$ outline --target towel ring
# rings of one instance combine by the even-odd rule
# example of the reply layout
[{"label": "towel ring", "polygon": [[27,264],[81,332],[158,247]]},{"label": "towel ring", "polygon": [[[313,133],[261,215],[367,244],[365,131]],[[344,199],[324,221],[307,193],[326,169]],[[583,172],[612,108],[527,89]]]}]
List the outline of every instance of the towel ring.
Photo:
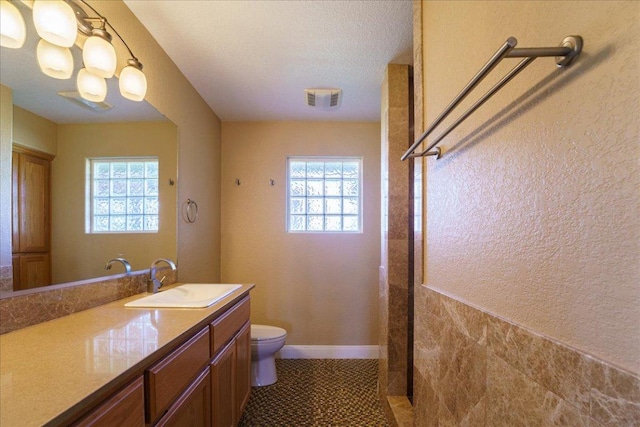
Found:
[{"label": "towel ring", "polygon": [[185,220],[189,223],[195,223],[197,219],[198,215],[198,207],[197,203],[193,200],[189,199],[188,198],[185,204],[186,204],[185,211],[184,209],[185,216]]}]

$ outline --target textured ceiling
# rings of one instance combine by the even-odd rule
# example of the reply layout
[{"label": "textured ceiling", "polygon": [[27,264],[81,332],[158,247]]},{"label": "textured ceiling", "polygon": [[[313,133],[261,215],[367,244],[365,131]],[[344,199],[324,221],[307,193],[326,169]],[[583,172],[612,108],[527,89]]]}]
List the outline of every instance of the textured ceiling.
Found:
[{"label": "textured ceiling", "polygon": [[[308,120],[376,121],[380,119],[380,88],[387,63],[412,63],[412,4],[411,0],[326,1],[184,1],[124,0],[127,5],[150,32],[210,106],[223,121]],[[305,106],[305,88],[338,88],[343,90],[342,102],[336,110],[324,111]]]}]

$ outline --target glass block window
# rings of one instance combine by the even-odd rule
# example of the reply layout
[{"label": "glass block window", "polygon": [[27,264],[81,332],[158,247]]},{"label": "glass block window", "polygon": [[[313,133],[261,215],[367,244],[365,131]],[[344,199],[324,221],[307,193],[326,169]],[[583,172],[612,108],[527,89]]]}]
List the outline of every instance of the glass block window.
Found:
[{"label": "glass block window", "polygon": [[362,192],[362,158],[309,158],[289,157],[288,162],[288,181],[287,204],[288,232],[361,232]]},{"label": "glass block window", "polygon": [[159,227],[159,207],[158,158],[145,158],[115,159],[101,158],[89,160],[88,167],[90,187],[88,228],[90,233],[152,232],[157,232]]}]

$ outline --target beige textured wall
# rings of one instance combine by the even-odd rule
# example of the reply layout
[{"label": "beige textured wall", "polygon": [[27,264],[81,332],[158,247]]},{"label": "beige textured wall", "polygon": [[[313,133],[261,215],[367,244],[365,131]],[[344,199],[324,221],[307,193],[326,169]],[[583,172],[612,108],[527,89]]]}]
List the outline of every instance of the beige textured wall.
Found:
[{"label": "beige textured wall", "polygon": [[[130,262],[133,270],[148,269],[153,260],[160,257],[176,259],[176,187],[169,184],[169,179],[176,180],[177,166],[177,127],[171,122],[151,122],[131,123],[59,125],[57,155],[52,164],[52,283],[62,283],[106,275],[104,266],[109,259],[122,256]],[[85,229],[85,199],[86,185],[85,178],[88,157],[122,157],[157,156],[159,161],[159,182],[160,228],[158,233],[118,234],[86,234]],[[116,264],[112,271],[122,273],[122,266]]]},{"label": "beige textured wall", "polygon": [[[229,283],[255,283],[256,287],[252,293],[252,322],[280,326],[288,331],[287,343],[295,345],[371,345],[377,343],[378,323],[378,270],[380,249],[380,123],[316,122],[227,122],[223,124],[222,219],[222,281]],[[363,156],[364,171],[363,204],[365,213],[363,218],[364,232],[360,234],[310,234],[286,232],[286,158],[291,155]],[[235,186],[235,178],[241,179],[241,186]],[[269,186],[269,179],[275,179],[275,186]]]},{"label": "beige textured wall", "polygon": [[12,265],[11,241],[12,237],[11,224],[12,207],[11,206],[11,152],[12,142],[13,100],[12,91],[8,86],[0,85],[0,193],[4,196],[0,198],[0,267],[6,267]]},{"label": "beige textured wall", "polygon": [[57,137],[58,125],[46,119],[31,112],[14,105],[13,108],[13,142],[25,147],[53,155],[55,155],[57,150]]},{"label": "beige textured wall", "polygon": [[[148,83],[147,101],[178,127],[178,210],[190,198],[196,201],[200,209],[197,222],[191,225],[178,217],[178,264],[180,281],[201,282],[214,282],[220,279],[220,176],[221,122],[155,40],[121,0],[104,2],[94,5],[117,29],[143,64]],[[128,56],[121,43],[115,41],[114,45],[118,51],[118,58],[122,67]]]},{"label": "beige textured wall", "polygon": [[[424,2],[424,58],[426,123],[432,121],[509,35],[518,38],[520,47],[555,46],[567,35],[578,34],[584,38],[585,50],[571,69],[557,70],[553,58],[540,58],[443,142],[447,152],[442,160],[426,159],[427,191],[426,285],[454,296],[634,372],[640,372],[640,154],[640,3],[631,1],[553,2],[429,2]],[[498,68],[490,81],[504,74],[505,67]]]}]

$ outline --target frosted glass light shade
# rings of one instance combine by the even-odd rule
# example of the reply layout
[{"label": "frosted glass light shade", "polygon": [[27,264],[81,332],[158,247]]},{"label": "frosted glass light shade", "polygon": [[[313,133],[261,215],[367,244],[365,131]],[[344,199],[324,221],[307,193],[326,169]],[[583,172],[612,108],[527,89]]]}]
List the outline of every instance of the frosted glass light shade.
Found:
[{"label": "frosted glass light shade", "polygon": [[26,28],[24,19],[17,8],[7,0],[0,0],[0,46],[14,49],[21,48],[24,44],[26,37]]},{"label": "frosted glass light shade", "polygon": [[115,49],[111,43],[99,36],[91,36],[86,41],[83,47],[83,60],[85,68],[91,73],[103,78],[111,78],[114,74],[117,61]]},{"label": "frosted glass light shade", "polygon": [[33,8],[33,19],[36,30],[40,37],[55,45],[63,47],[71,47],[75,42],[77,35],[77,25],[75,15],[72,9],[68,4],[61,0],[35,0]]},{"label": "frosted glass light shade", "polygon": [[147,82],[146,77],[141,70],[131,65],[129,65],[122,70],[119,77],[119,85],[120,91],[123,97],[134,101],[142,101],[146,95],[147,87]]},{"label": "frosted glass light shade", "polygon": [[38,63],[43,73],[48,76],[58,79],[69,79],[73,72],[73,58],[70,49],[52,44],[43,39],[41,39],[38,44],[37,49],[37,57]]},{"label": "frosted glass light shade", "polygon": [[95,75],[83,68],[78,72],[77,81],[77,87],[80,94],[84,99],[95,102],[102,102],[106,97],[107,87],[105,79]]}]

